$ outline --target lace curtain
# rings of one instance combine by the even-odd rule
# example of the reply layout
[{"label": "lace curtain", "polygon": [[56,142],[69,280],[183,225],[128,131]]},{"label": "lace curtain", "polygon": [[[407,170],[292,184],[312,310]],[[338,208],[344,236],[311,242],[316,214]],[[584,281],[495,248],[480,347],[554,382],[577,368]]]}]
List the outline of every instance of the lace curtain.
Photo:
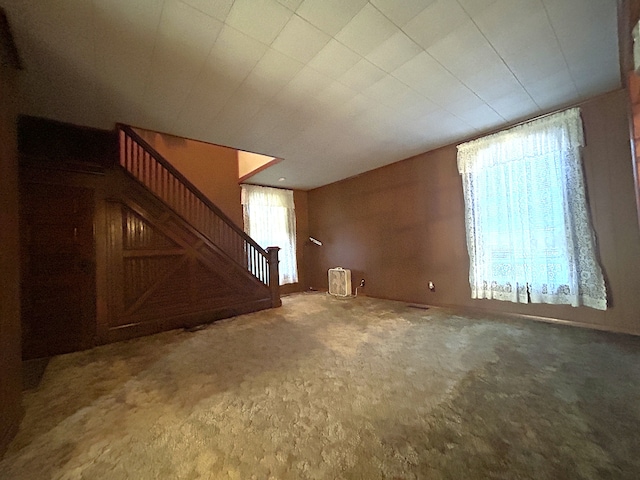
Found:
[{"label": "lace curtain", "polygon": [[242,199],[244,223],[244,230],[250,236],[263,248],[274,246],[280,247],[279,256],[279,281],[281,285],[298,282],[296,251],[296,227],[293,191],[281,189],[249,185],[242,185]]},{"label": "lace curtain", "polygon": [[484,298],[522,302],[583,305],[602,310],[606,309],[606,293],[602,272],[596,258],[596,244],[588,213],[580,152],[584,140],[579,109],[575,108],[458,146],[458,167],[463,182],[468,251],[470,259],[470,281],[472,298]]}]

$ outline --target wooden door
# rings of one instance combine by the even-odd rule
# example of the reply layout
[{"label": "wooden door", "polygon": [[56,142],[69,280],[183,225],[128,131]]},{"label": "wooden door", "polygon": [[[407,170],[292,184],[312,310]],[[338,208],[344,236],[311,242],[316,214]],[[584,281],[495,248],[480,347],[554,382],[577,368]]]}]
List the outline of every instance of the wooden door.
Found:
[{"label": "wooden door", "polygon": [[94,209],[93,192],[89,189],[79,187],[30,183],[23,183],[21,194],[22,278],[22,319],[23,359],[45,357],[90,348],[95,332],[95,260],[93,230],[93,213]]}]

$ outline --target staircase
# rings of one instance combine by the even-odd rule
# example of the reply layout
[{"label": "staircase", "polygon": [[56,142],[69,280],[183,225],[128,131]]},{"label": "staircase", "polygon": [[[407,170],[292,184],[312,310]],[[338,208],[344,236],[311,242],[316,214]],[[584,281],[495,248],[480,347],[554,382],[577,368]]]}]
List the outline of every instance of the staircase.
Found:
[{"label": "staircase", "polygon": [[[119,125],[120,151],[120,164],[129,174],[153,193],[169,207],[206,237],[211,244],[222,251],[239,266],[243,267],[265,286],[277,286],[278,273],[277,268],[277,247],[271,247],[265,250],[231,221],[228,217],[129,126]],[[273,288],[273,293],[277,294],[277,289]]]},{"label": "staircase", "polygon": [[[39,191],[51,192],[51,196],[60,196],[62,191],[87,191],[90,217],[93,221],[93,240],[85,250],[91,253],[60,270],[87,274],[91,284],[83,301],[85,305],[94,305],[82,312],[71,305],[65,312],[54,312],[56,302],[42,311],[44,326],[54,324],[43,317],[66,319],[74,309],[83,341],[64,348],[69,351],[178,328],[188,328],[220,319],[281,305],[278,278],[278,247],[263,249],[130,127],[119,124],[115,132],[96,131],[39,119],[27,118],[22,120],[21,187],[27,196]],[[44,340],[49,355],[65,352],[49,348],[51,342]],[[55,204],[44,196],[40,202]],[[65,337],[62,326],[60,337]]]}]

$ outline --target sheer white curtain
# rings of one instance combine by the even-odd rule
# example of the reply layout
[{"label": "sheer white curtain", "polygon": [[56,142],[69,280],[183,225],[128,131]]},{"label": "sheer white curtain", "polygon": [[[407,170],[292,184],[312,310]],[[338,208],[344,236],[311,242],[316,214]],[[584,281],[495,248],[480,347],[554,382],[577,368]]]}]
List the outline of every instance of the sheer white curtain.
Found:
[{"label": "sheer white curtain", "polygon": [[248,185],[242,185],[242,199],[244,223],[244,230],[250,236],[263,248],[274,246],[280,247],[279,256],[279,278],[280,284],[294,283],[298,281],[296,253],[296,227],[293,191],[282,189]]},{"label": "sheer white curtain", "polygon": [[606,294],[602,272],[596,258],[596,244],[588,213],[580,152],[584,140],[579,109],[575,108],[458,146],[458,166],[463,182],[466,217],[467,243],[470,260],[470,281],[472,298],[489,298],[519,302],[583,305],[606,310]]}]

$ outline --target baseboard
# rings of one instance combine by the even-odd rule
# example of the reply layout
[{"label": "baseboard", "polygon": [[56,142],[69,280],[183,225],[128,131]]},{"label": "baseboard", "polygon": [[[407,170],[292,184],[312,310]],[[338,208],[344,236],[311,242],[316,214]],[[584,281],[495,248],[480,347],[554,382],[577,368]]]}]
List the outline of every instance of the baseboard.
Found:
[{"label": "baseboard", "polygon": [[101,343],[111,343],[162,332],[180,328],[190,328],[223,319],[267,309],[272,308],[272,304],[271,297],[267,299],[262,299],[200,312],[186,314],[128,324],[109,329],[106,338]]},{"label": "baseboard", "polygon": [[470,307],[454,305],[419,305],[423,308],[443,309],[467,312],[475,314],[490,315],[505,317],[517,318],[541,322],[575,327],[627,335],[640,336],[640,331],[636,331],[623,328],[606,326],[584,322],[533,315],[507,312],[500,311],[475,307]]}]

